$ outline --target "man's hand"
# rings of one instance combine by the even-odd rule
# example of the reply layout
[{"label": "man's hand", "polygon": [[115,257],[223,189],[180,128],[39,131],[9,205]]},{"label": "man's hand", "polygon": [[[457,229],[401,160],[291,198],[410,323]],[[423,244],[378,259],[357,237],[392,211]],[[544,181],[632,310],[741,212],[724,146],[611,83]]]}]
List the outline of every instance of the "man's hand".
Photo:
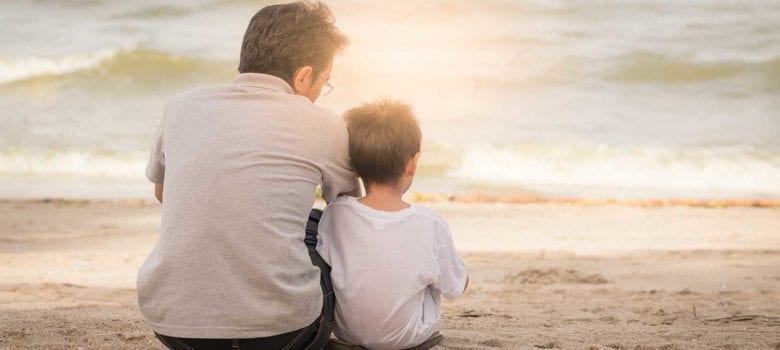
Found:
[{"label": "man's hand", "polygon": [[338,196],[344,196],[344,195],[348,196],[357,197],[361,197],[363,196],[363,192],[360,180],[356,178],[355,179],[355,185],[352,191],[339,193]]},{"label": "man's hand", "polygon": [[163,184],[161,183],[155,183],[154,193],[159,202],[162,203],[163,201]]}]

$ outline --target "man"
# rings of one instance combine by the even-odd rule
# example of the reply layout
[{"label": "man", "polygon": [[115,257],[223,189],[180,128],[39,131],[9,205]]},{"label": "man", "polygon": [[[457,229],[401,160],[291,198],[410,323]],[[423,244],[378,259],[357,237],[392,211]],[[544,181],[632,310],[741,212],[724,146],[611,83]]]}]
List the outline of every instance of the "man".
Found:
[{"label": "man", "polygon": [[[321,261],[312,248],[317,236],[307,238],[310,249],[304,244],[304,233],[316,186],[321,184],[324,200],[330,201],[340,194],[359,195],[359,187],[348,158],[348,134],[340,117],[312,104],[328,84],[335,54],[345,46],[348,39],[337,30],[330,9],[322,3],[294,3],[264,7],[250,20],[243,42],[238,76],[232,83],[195,89],[173,97],[167,105],[146,170],[147,177],[155,184],[155,194],[163,205],[159,240],[140,270],[137,282],[140,311],[163,343],[171,349],[322,348],[331,333],[333,300],[328,279],[311,263]],[[308,229],[316,233],[317,214],[313,216]],[[320,265],[327,278],[326,266]]]}]

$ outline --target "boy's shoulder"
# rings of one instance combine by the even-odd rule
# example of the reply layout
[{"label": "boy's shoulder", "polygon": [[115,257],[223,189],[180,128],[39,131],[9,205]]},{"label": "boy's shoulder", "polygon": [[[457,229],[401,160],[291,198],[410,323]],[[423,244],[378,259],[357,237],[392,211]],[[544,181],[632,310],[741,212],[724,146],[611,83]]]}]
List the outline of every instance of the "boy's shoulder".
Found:
[{"label": "boy's shoulder", "polygon": [[351,213],[356,211],[354,207],[350,203],[354,197],[347,195],[341,195],[332,201],[328,203],[324,209],[322,214],[323,218],[328,217],[342,217],[346,215],[351,216],[350,212]]},{"label": "boy's shoulder", "polygon": [[[415,204],[412,204],[411,211],[408,217],[414,217],[425,221],[429,221],[439,227],[448,231],[448,225],[442,216],[433,209]],[[330,202],[326,208],[326,212],[330,209],[334,212],[339,210],[360,211],[358,206],[354,205],[357,201],[356,197],[348,196],[339,196],[334,201]]]},{"label": "boy's shoulder", "polygon": [[442,228],[448,231],[449,229],[448,225],[442,216],[436,211],[430,208],[414,204],[415,214],[423,218],[431,221]]}]

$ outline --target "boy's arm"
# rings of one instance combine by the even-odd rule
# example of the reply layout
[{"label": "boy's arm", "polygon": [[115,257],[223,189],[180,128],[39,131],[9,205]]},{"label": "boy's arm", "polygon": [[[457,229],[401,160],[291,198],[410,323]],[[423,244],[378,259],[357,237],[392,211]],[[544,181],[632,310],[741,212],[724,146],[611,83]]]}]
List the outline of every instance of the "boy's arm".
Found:
[{"label": "boy's arm", "polygon": [[349,157],[348,142],[348,134],[346,128],[343,123],[340,123],[338,131],[327,152],[323,163],[322,176],[322,196],[326,203],[329,203],[341,195],[361,196],[361,192],[358,179],[353,171]]},{"label": "boy's arm", "polygon": [[437,251],[437,262],[439,266],[440,275],[433,286],[439,290],[446,298],[451,299],[462,295],[465,291],[469,282],[469,276],[465,265],[458,253],[453,242],[449,228],[445,223],[443,231],[438,233],[439,243]]}]

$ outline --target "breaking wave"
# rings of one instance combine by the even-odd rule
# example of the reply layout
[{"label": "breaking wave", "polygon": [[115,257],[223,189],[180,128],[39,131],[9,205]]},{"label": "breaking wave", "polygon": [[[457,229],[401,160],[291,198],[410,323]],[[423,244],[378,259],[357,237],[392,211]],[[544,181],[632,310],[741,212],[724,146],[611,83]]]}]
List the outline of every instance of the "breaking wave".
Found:
[{"label": "breaking wave", "polygon": [[676,59],[664,55],[648,52],[638,52],[621,57],[612,63],[614,68],[608,76],[609,80],[624,83],[675,84],[692,83],[728,78],[744,73],[753,75],[769,81],[780,81],[780,58],[775,58],[762,61],[737,61],[699,62]]},{"label": "breaking wave", "polygon": [[780,154],[748,147],[683,148],[614,147],[603,145],[557,145],[553,146],[529,145],[499,147],[491,145],[473,146],[464,152],[459,165],[451,168],[447,176],[471,181],[528,186],[542,185],[605,188],[698,191],[704,193],[740,193],[748,195],[780,195]]},{"label": "breaking wave", "polygon": [[88,53],[74,54],[48,58],[34,57],[7,59],[0,58],[0,85],[11,84],[37,83],[44,79],[57,80],[76,78],[94,79],[108,77],[118,81],[124,78],[141,83],[157,83],[161,81],[187,77],[208,78],[229,78],[236,73],[233,63],[207,59],[185,57],[150,49],[134,48],[132,49],[109,49]]}]

